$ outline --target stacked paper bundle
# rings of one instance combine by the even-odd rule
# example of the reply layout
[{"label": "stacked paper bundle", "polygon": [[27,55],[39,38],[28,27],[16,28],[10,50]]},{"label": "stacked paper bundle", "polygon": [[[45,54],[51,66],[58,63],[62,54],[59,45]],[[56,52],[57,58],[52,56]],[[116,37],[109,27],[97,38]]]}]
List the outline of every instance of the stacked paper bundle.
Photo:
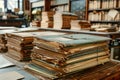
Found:
[{"label": "stacked paper bundle", "polygon": [[14,29],[9,29],[11,30],[5,29],[1,30],[0,31],[0,52],[7,52],[7,44],[6,46],[7,42],[6,33],[18,32]]},{"label": "stacked paper bundle", "polygon": [[33,48],[33,43],[32,45],[33,39],[32,34],[31,34],[27,32],[28,33],[22,32],[24,33],[11,33],[7,34],[8,39],[7,37],[8,43],[7,42],[8,50],[8,56],[9,56],[17,60],[22,61],[26,60],[30,60],[31,49]]},{"label": "stacked paper bundle", "polygon": [[7,41],[5,35],[6,34],[0,34],[0,52],[7,52],[7,45],[6,47]]},{"label": "stacked paper bundle", "polygon": [[41,30],[41,32],[39,31],[32,31],[30,32],[26,32],[12,33],[8,33],[7,35],[8,39],[7,37],[8,43],[7,42],[8,50],[8,54],[7,55],[17,60],[21,61],[30,60],[31,51],[33,48],[33,42],[32,44],[33,40],[33,37],[40,35],[39,36],[51,35],[55,35],[58,33],[49,31],[42,32]]},{"label": "stacked paper bundle", "polygon": [[102,64],[109,61],[109,52],[107,40],[108,42],[109,38],[96,36],[81,34],[63,34],[63,35],[45,36],[39,36],[35,38],[34,42],[35,46],[34,45],[32,56],[31,54],[32,60],[31,64],[26,65],[25,68],[28,70],[37,72],[38,74],[43,76],[44,77],[48,77],[52,79],[53,79],[65,76],[65,75],[69,75],[75,73],[84,69],[92,67],[97,65]]},{"label": "stacked paper bundle", "polygon": [[56,12],[56,14],[54,16],[54,29],[70,29],[70,24],[71,20],[77,20],[78,18],[75,14],[69,13],[67,13],[63,12],[65,13]]},{"label": "stacked paper bundle", "polygon": [[70,22],[71,26],[71,30],[80,30],[85,29],[86,30],[90,30],[90,26],[91,26],[90,22],[89,22],[85,20],[71,20],[71,24]]},{"label": "stacked paper bundle", "polygon": [[55,12],[51,11],[52,12],[48,11],[50,12],[42,12],[42,16],[41,27],[44,28],[52,28],[53,26],[53,16]]}]

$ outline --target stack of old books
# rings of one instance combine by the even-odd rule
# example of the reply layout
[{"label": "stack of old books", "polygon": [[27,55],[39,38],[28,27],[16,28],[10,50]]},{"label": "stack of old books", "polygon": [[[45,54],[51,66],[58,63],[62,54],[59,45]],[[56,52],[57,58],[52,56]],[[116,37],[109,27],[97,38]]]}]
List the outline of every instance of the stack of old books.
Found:
[{"label": "stack of old books", "polygon": [[8,42],[7,41],[8,51],[8,55],[7,53],[8,56],[13,58],[19,61],[26,61],[32,59],[30,58],[31,52],[31,51],[33,48],[33,42],[32,44],[34,37],[40,35],[38,36],[42,36],[45,35],[43,36],[48,35],[53,35],[58,34],[56,32],[46,31],[45,32],[41,31],[32,31],[30,32],[24,32],[10,33],[7,34],[7,38]]},{"label": "stack of old books", "polygon": [[91,25],[90,22],[89,22],[85,20],[71,20],[71,24],[70,22],[71,26],[71,30],[90,30],[91,26],[90,28]]},{"label": "stack of old books", "polygon": [[75,14],[69,13],[67,13],[63,12],[65,13],[60,12],[56,12],[56,14],[54,16],[54,28],[57,29],[70,29],[70,24],[71,20],[77,20],[78,18]]},{"label": "stack of old books", "polygon": [[55,12],[51,11],[47,12],[42,12],[42,16],[41,27],[44,28],[53,28],[53,16]]},{"label": "stack of old books", "polygon": [[63,35],[45,36],[37,36],[34,40],[35,47],[34,45],[32,56],[31,54],[32,59],[31,63],[25,66],[26,69],[36,73],[44,77],[47,77],[51,79],[55,79],[57,78],[64,77],[64,76],[72,74],[82,70],[88,68],[98,65],[102,64],[109,61],[109,52],[107,40],[108,42],[109,38],[96,36],[81,34],[63,34]]},{"label": "stack of old books", "polygon": [[7,41],[5,35],[6,34],[0,34],[0,52],[7,52],[7,45],[6,47]]},{"label": "stack of old books", "polygon": [[11,30],[5,29],[1,30],[0,31],[0,52],[7,52],[8,48],[7,50],[7,44],[6,46],[7,42],[6,33],[10,33],[15,32],[17,31],[14,29],[9,29]]},{"label": "stack of old books", "polygon": [[33,43],[32,45],[33,39],[32,35],[33,36],[32,34],[27,32],[28,33],[22,32],[24,33],[8,33],[7,35],[7,39],[8,43],[7,41],[8,51],[8,55],[7,53],[8,56],[13,58],[14,59],[21,61],[23,61],[30,60],[30,56],[32,48],[33,48]]}]

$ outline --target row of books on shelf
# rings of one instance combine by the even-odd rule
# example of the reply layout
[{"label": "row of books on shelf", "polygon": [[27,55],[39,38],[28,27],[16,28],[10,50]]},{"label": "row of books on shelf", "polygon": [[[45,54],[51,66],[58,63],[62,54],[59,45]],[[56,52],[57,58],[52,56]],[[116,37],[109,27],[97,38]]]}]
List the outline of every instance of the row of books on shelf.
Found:
[{"label": "row of books on shelf", "polygon": [[118,24],[105,23],[101,24],[102,23],[95,23],[97,24],[92,24],[91,26],[91,30],[97,31],[100,32],[115,32],[119,30],[118,26],[119,28]]},{"label": "row of books on shelf", "polygon": [[64,4],[69,2],[69,0],[51,0],[51,5],[55,5]]},{"label": "row of books on shelf", "polygon": [[[107,12],[101,11],[99,12],[90,12],[88,18],[89,16],[89,20],[92,21],[119,21],[120,19],[120,12],[114,14],[114,13]],[[113,15],[112,16],[112,14],[113,14]]]},{"label": "row of books on shelf", "polygon": [[69,11],[69,6],[67,5],[60,5],[62,6],[58,6],[52,9],[55,11]]},{"label": "row of books on shelf", "polygon": [[[92,9],[104,9],[115,8],[120,7],[120,0],[116,1],[118,0],[93,0],[89,1],[89,10]],[[116,5],[119,4],[118,6]]]},{"label": "row of books on shelf", "polygon": [[100,3],[101,0],[93,0],[89,1],[89,9],[100,9],[100,5],[101,1]]},{"label": "row of books on shelf", "polygon": [[102,7],[103,9],[108,8],[116,8],[117,6],[116,7],[117,3],[117,0],[102,0]]}]

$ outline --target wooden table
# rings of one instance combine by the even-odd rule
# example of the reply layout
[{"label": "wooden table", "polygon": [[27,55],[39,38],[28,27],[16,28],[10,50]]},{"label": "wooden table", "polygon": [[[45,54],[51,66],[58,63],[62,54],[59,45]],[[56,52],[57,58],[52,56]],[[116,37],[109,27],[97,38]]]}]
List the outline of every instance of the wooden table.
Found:
[{"label": "wooden table", "polygon": [[11,26],[20,27],[24,24],[27,28],[27,23],[25,19],[21,18],[17,18],[13,19],[0,19],[0,26]]}]

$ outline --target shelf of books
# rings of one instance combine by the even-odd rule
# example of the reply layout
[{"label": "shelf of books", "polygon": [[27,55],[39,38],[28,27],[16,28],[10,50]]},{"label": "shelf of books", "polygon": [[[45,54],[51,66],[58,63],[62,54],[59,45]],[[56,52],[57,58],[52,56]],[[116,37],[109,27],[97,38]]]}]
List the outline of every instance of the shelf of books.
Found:
[{"label": "shelf of books", "polygon": [[92,24],[111,24],[112,26],[115,25],[119,26],[120,20],[120,0],[87,0],[88,2],[87,1],[88,5],[88,20],[91,21]]},{"label": "shelf of books", "polygon": [[51,0],[51,9],[57,11],[67,11],[68,13],[69,9],[69,0]]}]

